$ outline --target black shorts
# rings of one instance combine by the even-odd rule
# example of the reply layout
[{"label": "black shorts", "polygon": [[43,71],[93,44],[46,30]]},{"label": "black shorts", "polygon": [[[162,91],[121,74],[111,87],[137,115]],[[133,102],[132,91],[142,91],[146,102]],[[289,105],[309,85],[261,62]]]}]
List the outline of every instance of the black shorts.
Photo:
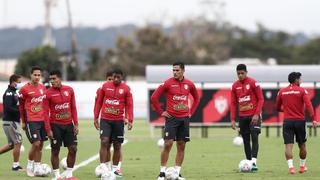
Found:
[{"label": "black shorts", "polygon": [[240,134],[248,134],[254,132],[258,133],[259,135],[261,132],[261,117],[259,117],[258,123],[257,125],[253,125],[251,124],[252,118],[252,116],[245,116],[243,117],[239,117],[239,122]]},{"label": "black shorts", "polygon": [[302,144],[306,142],[307,141],[306,126],[306,121],[302,120],[284,120],[283,125],[283,134],[284,144],[294,144],[294,136],[296,137],[296,141],[298,144]]},{"label": "black shorts", "polygon": [[67,125],[55,124],[51,123],[51,127],[53,134],[53,140],[51,140],[51,147],[54,149],[59,149],[62,145],[62,141],[64,145],[64,147],[68,147],[72,145],[77,145],[77,137],[74,133],[74,126],[72,123]]},{"label": "black shorts", "polygon": [[190,119],[189,117],[185,117],[181,118],[172,117],[170,118],[166,118],[165,126],[165,130],[164,139],[167,140],[181,141],[181,140],[186,142],[190,141],[189,125]]},{"label": "black shorts", "polygon": [[26,135],[28,139],[31,144],[36,141],[44,141],[48,140],[48,138],[47,133],[45,129],[45,125],[43,121],[38,121],[40,122],[27,122],[26,125]]},{"label": "black shorts", "polygon": [[124,121],[118,121],[102,119],[100,121],[100,138],[105,137],[106,137],[110,138],[110,142],[114,142],[114,141],[118,142],[123,143],[124,139]]}]

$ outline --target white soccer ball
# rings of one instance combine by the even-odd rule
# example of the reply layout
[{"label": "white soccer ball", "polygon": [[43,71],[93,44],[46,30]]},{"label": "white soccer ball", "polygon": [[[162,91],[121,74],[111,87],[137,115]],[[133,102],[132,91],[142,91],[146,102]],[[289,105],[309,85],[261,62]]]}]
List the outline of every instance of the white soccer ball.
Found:
[{"label": "white soccer ball", "polygon": [[97,177],[101,177],[103,173],[107,171],[105,168],[100,165],[98,165],[95,169],[95,173]]},{"label": "white soccer ball", "polygon": [[159,148],[163,148],[164,146],[164,139],[162,138],[157,141],[157,145]]},{"label": "white soccer ball", "polygon": [[168,167],[170,168],[167,168],[165,172],[166,178],[168,180],[174,180],[178,179],[179,175],[177,170],[173,167]]},{"label": "white soccer ball", "polygon": [[239,167],[239,171],[242,172],[250,172],[252,168],[252,162],[249,160],[242,160],[241,162],[240,160]]},{"label": "white soccer ball", "polygon": [[241,146],[243,143],[243,138],[239,136],[235,137],[233,140],[233,144],[237,146]]},{"label": "white soccer ball", "polygon": [[104,172],[101,176],[101,180],[116,180],[116,177],[114,173],[113,172],[108,170],[109,171]]},{"label": "white soccer ball", "polygon": [[66,157],[62,158],[62,160],[60,161],[60,165],[65,171],[67,168],[67,157]]},{"label": "white soccer ball", "polygon": [[51,171],[51,169],[49,165],[47,164],[41,164],[41,169],[40,167],[41,171],[40,171],[42,176],[44,177],[48,177],[50,175]]}]

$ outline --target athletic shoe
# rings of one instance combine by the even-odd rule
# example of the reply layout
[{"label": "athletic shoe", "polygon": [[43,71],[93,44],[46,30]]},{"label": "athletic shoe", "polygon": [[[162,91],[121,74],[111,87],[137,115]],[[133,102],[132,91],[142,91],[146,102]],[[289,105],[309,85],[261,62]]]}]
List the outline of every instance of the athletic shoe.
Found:
[{"label": "athletic shoe", "polygon": [[253,162],[251,171],[254,172],[258,171],[258,168],[256,164],[254,163]]},{"label": "athletic shoe", "polygon": [[298,173],[303,173],[307,171],[307,167],[305,166],[300,166],[298,171],[300,172]]},{"label": "athletic shoe", "polygon": [[186,179],[182,177],[180,173],[178,179],[179,180],[184,180]]},{"label": "athletic shoe", "polygon": [[119,169],[115,171],[114,170],[114,174],[117,175],[115,176],[121,178],[122,177],[122,173],[120,169]]},{"label": "athletic shoe", "polygon": [[20,166],[16,166],[18,167],[12,167],[12,171],[24,171],[24,169]]},{"label": "athletic shoe", "polygon": [[295,174],[295,170],[293,166],[292,168],[289,168],[289,173],[291,174]]},{"label": "athletic shoe", "polygon": [[33,171],[34,170],[30,169],[27,168],[26,170],[27,176],[32,177],[34,177],[35,176]]},{"label": "athletic shoe", "polygon": [[78,179],[74,177],[69,177],[71,178],[67,178],[64,180],[78,180]]},{"label": "athletic shoe", "polygon": [[157,180],[165,180],[165,173],[164,172],[160,172],[159,176],[158,176]]}]

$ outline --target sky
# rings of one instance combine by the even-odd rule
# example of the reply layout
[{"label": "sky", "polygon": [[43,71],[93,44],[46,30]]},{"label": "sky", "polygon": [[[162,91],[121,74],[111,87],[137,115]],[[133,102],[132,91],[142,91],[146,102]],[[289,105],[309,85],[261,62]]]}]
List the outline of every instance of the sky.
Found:
[{"label": "sky", "polygon": [[[256,30],[256,24],[260,23],[273,30],[283,30],[291,33],[302,32],[309,34],[320,34],[320,0],[70,0],[71,8],[73,15],[73,21],[76,26],[93,26],[101,28],[120,25],[130,23],[142,26],[151,22],[159,22],[167,26],[183,19],[201,15],[205,15],[212,18],[215,11],[222,15],[223,19],[248,30]],[[0,28],[15,26],[26,28],[30,28],[44,24],[44,0],[0,0]],[[56,4],[52,10],[51,17],[52,25],[56,27],[67,26],[66,0],[56,0]],[[209,2],[207,1],[218,2],[209,4],[203,2]]]}]

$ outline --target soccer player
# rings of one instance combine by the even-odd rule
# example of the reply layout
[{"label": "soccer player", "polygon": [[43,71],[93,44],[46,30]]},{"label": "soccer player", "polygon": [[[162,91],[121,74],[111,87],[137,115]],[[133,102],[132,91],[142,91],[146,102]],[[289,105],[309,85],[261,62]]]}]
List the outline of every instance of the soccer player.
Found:
[{"label": "soccer player", "polygon": [[[233,83],[231,93],[231,111],[230,115],[231,123],[231,128],[235,130],[236,126],[235,119],[236,121],[236,108],[238,103],[239,121],[240,133],[243,138],[245,154],[247,159],[252,161],[252,171],[258,171],[257,162],[258,150],[259,148],[258,137],[261,132],[261,111],[263,104],[264,100],[261,87],[255,80],[247,76],[247,68],[245,64],[239,64],[236,68],[238,79],[237,81]],[[250,137],[252,142],[252,146],[251,148]]]},{"label": "soccer player", "polygon": [[288,76],[288,80],[290,85],[284,88],[280,89],[277,96],[276,103],[276,107],[279,112],[284,112],[283,132],[283,136],[285,147],[285,155],[288,165],[290,174],[294,174],[295,170],[293,164],[293,157],[292,152],[294,141],[294,137],[296,137],[296,142],[298,143],[299,149],[300,162],[299,173],[304,173],[307,169],[305,165],[307,152],[305,143],[307,139],[306,138],[306,128],[305,111],[305,107],[307,108],[313,124],[313,127],[316,128],[317,122],[315,117],[314,110],[309,97],[308,91],[300,86],[301,82],[301,72],[291,72]]},{"label": "soccer player", "polygon": [[50,125],[53,136],[51,140],[51,161],[53,169],[53,172],[55,176],[54,180],[62,180],[59,170],[59,156],[60,148],[63,142],[64,146],[68,148],[66,177],[66,180],[77,180],[77,178],[74,178],[72,171],[75,163],[77,150],[77,135],[79,131],[76,103],[75,98],[75,94],[73,88],[69,86],[63,85],[61,82],[62,75],[60,71],[57,70],[50,72],[50,77],[49,77],[52,87],[49,88],[46,93],[46,101],[45,99],[47,114],[50,114],[49,121],[50,119]]},{"label": "soccer player", "polygon": [[[97,97],[96,107],[94,111],[94,125],[97,130],[100,130],[100,137],[101,141],[100,152],[100,159],[101,167],[106,170],[111,168],[110,157],[110,147],[112,143],[114,148],[113,159],[113,163],[112,170],[117,176],[121,176],[121,174],[118,174],[117,169],[119,163],[121,151],[121,145],[124,139],[124,124],[128,124],[128,130],[132,130],[133,116],[133,102],[132,95],[130,91],[130,87],[123,82],[123,72],[119,69],[115,69],[113,72],[113,81],[104,83]],[[101,110],[101,116],[100,125],[98,119]],[[128,120],[124,119],[128,118]]]},{"label": "soccer player", "polygon": [[[183,179],[180,173],[182,162],[183,164],[186,142],[190,141],[189,132],[189,122],[190,118],[195,111],[200,101],[198,93],[194,83],[184,77],[185,67],[184,63],[180,62],[173,63],[173,77],[166,80],[163,85],[159,86],[152,95],[151,100],[152,105],[159,114],[166,119],[165,124],[164,148],[161,154],[161,160],[160,173],[157,180],[165,180],[165,172],[170,152],[174,141],[176,141],[177,151],[176,157],[175,168],[179,175],[179,180],[183,180]],[[159,98],[162,94],[166,94],[166,99],[167,105],[165,111],[160,107]],[[191,109],[189,106],[188,99],[190,93],[194,99]]]},{"label": "soccer player", "polygon": [[20,150],[22,143],[22,137],[20,131],[20,117],[18,101],[18,93],[16,92],[21,86],[21,76],[14,74],[10,76],[9,81],[9,85],[3,96],[3,106],[4,110],[3,123],[3,129],[7,138],[8,142],[9,143],[0,148],[0,154],[2,154],[11,150],[13,150],[13,161],[12,170],[15,171],[19,171],[23,169],[20,165],[19,162],[20,154]]},{"label": "soccer player", "polygon": [[42,71],[40,67],[32,67],[31,72],[31,81],[26,84],[21,88],[19,92],[20,96],[19,98],[20,120],[23,131],[25,130],[28,139],[32,145],[32,146],[29,152],[28,159],[27,169],[26,171],[28,176],[41,176],[40,168],[41,158],[42,154],[43,142],[47,140],[47,134],[46,130],[50,129],[50,125],[45,121],[45,117],[44,100],[46,97],[45,93],[46,89],[43,85],[39,83],[41,76],[41,71]]}]

